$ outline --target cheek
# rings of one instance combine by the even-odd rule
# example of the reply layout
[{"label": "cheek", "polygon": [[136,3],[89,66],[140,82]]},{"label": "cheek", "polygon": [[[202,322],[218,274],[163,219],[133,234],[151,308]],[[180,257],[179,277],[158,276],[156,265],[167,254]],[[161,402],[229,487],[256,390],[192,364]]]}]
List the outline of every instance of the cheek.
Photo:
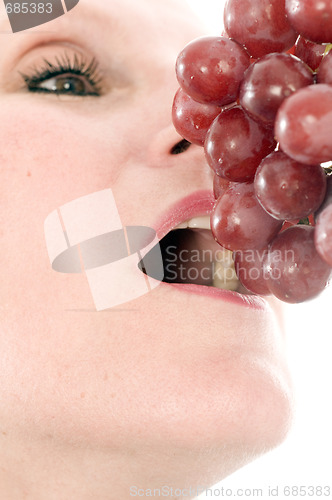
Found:
[{"label": "cheek", "polygon": [[[0,149],[2,172],[6,177],[7,185],[17,191],[32,198],[37,195],[39,207],[45,197],[50,196],[58,187],[65,188],[68,182],[71,181],[71,190],[76,183],[73,182],[79,171],[79,165],[88,162],[87,154],[94,140],[94,137],[89,138],[81,123],[77,123],[74,116],[65,113],[61,114],[57,109],[54,113],[39,105],[35,107],[24,105],[24,113],[17,104],[10,107],[10,103],[6,103],[8,111],[4,110],[2,118],[7,126],[2,130],[0,138]],[[81,145],[85,146],[83,151]]]},{"label": "cheek", "polygon": [[[50,267],[45,243],[44,224],[46,217],[58,207],[74,199],[114,186],[120,207],[126,203],[130,175],[125,167],[131,161],[136,161],[136,150],[144,149],[152,128],[156,126],[155,122],[146,127],[140,127],[146,106],[136,102],[129,119],[128,104],[118,105],[114,111],[109,104],[103,112],[94,104],[59,102],[54,98],[35,96],[10,95],[0,100],[0,118],[2,125],[0,136],[0,164],[1,186],[0,211],[0,268],[3,278],[0,282],[0,299],[10,307],[15,307],[23,293],[26,298],[20,302],[21,312],[29,313],[29,309],[35,303],[49,303],[49,297],[45,297],[45,290],[56,289],[56,303],[66,308],[68,296],[77,294],[83,289],[82,304],[92,305],[89,287],[84,276],[54,273]],[[137,197],[137,181],[134,188]],[[62,293],[67,289],[68,295]]]},{"label": "cheek", "polygon": [[6,191],[13,193],[21,193],[32,201],[36,198],[38,207],[42,210],[44,203],[52,209],[62,203],[116,183],[120,172],[119,165],[126,163],[129,157],[138,154],[139,148],[145,148],[144,139],[148,134],[146,126],[140,136],[138,124],[143,113],[142,109],[135,110],[135,119],[128,120],[128,110],[124,107],[113,112],[108,111],[103,114],[94,110],[92,103],[81,111],[75,103],[60,102],[53,104],[49,98],[29,98],[29,104],[25,99],[8,96],[1,105],[0,120],[3,125],[0,136],[0,166],[2,182],[6,182]]},{"label": "cheek", "polygon": [[[35,304],[49,306],[50,298],[45,296],[45,291],[51,287],[53,282],[59,283],[59,297],[62,297],[63,283],[72,280],[82,286],[82,276],[53,275],[46,250],[44,232],[44,222],[47,216],[59,206],[73,199],[107,187],[113,174],[104,168],[109,161],[109,146],[101,132],[105,127],[102,122],[93,124],[87,117],[81,117],[64,107],[62,102],[51,106],[50,101],[18,95],[5,97],[0,104],[0,119],[2,124],[0,136],[0,166],[1,186],[0,209],[0,269],[2,277],[0,284],[0,301],[11,310],[17,311],[17,303],[22,314],[30,316]],[[121,158],[121,143],[113,149],[115,158]],[[18,321],[14,329],[22,327]],[[86,286],[86,294],[88,298],[89,290]]]},{"label": "cheek", "polygon": [[[44,245],[43,223],[48,214],[63,203],[115,184],[124,192],[125,180],[129,180],[129,173],[121,173],[121,165],[138,159],[135,155],[144,149],[157,124],[142,127],[144,108],[132,112],[133,120],[128,120],[128,113],[119,112],[100,120],[49,106],[36,99],[34,105],[19,106],[17,96],[0,107],[4,126],[0,136],[0,165],[3,190],[0,214],[1,262],[7,262],[1,269],[0,293],[5,313],[1,319],[1,350],[8,361],[5,380],[1,389],[8,414],[4,418],[9,421],[14,414],[18,423],[24,407],[28,429],[51,429],[68,441],[74,436],[111,445],[140,435],[143,442],[150,436],[153,444],[171,439],[187,449],[194,440],[198,448],[206,441],[223,443],[228,436],[235,440],[247,439],[265,444],[280,440],[288,424],[289,402],[286,390],[280,381],[284,372],[283,366],[272,368],[274,361],[269,353],[255,356],[259,360],[249,361],[250,356],[237,356],[236,350],[230,354],[231,362],[216,357],[215,340],[218,329],[195,311],[180,306],[176,296],[173,303],[144,296],[132,306],[140,312],[125,316],[70,311],[67,290],[73,290],[73,304],[77,307],[76,298],[83,294],[82,308],[92,309],[91,297],[83,276],[52,274]],[[204,355],[199,341],[195,349],[191,341],[186,345],[192,329],[198,333],[207,330],[213,337],[207,337]],[[222,322],[232,325],[238,337],[242,326],[234,323],[234,315],[230,310]],[[136,182],[130,186],[137,198]],[[252,332],[260,330],[259,325],[252,325]],[[267,365],[260,361],[261,357],[272,362]],[[179,325],[177,329],[169,328],[171,323]],[[218,353],[224,349],[218,344]]]}]

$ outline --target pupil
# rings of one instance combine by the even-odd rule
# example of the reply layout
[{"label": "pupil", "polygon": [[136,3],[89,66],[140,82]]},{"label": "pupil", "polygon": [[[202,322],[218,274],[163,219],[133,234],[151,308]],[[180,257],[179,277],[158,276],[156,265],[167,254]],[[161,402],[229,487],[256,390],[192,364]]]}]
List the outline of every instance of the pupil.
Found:
[{"label": "pupil", "polygon": [[75,78],[66,77],[64,78],[59,78],[56,83],[56,90],[59,92],[76,93],[80,94],[84,93],[85,88],[83,83],[82,80]]}]

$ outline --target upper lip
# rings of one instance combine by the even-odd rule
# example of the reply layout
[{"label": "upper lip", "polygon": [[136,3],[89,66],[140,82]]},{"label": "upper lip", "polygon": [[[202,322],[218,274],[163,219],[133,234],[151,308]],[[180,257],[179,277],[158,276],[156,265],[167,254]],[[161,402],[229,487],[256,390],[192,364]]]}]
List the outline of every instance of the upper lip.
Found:
[{"label": "upper lip", "polygon": [[181,199],[176,202],[156,220],[152,227],[155,229],[157,237],[159,241],[171,230],[175,228],[179,224],[191,218],[210,214],[211,213],[215,203],[215,199],[212,191],[208,190],[199,190]]}]

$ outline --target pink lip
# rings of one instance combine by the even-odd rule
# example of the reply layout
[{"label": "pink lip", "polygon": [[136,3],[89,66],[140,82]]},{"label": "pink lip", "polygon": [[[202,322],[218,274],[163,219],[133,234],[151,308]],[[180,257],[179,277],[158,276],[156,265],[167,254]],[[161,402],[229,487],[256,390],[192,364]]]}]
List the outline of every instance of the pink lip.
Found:
[{"label": "pink lip", "polygon": [[172,229],[182,222],[194,217],[208,215],[211,213],[216,200],[215,199],[212,192],[208,190],[201,190],[195,192],[173,204],[172,207],[159,218],[153,227],[156,231],[157,237],[160,240]]},{"label": "pink lip", "polygon": [[234,304],[251,308],[257,310],[267,310],[267,303],[263,297],[256,295],[246,295],[240,294],[236,292],[207,286],[190,284],[177,284],[160,282],[162,286],[171,286],[176,288],[181,291],[189,293],[211,297],[225,301]]},{"label": "pink lip", "polygon": [[[208,190],[201,190],[195,192],[173,204],[171,208],[158,219],[154,226],[158,239],[161,240],[168,232],[179,224],[191,218],[207,215],[211,213],[215,203],[215,199],[213,193]],[[224,301],[258,310],[266,310],[268,305],[264,298],[256,295],[245,295],[232,291],[215,288],[201,285],[187,284],[174,284],[161,282],[159,286],[174,287],[181,291],[220,299]]]}]

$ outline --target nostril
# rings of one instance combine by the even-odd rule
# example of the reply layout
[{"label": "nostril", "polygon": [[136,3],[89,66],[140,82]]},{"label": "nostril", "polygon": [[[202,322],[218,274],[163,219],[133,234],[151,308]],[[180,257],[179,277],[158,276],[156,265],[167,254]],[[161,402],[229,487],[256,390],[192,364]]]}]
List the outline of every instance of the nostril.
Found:
[{"label": "nostril", "polygon": [[174,145],[170,151],[170,154],[174,155],[183,153],[184,152],[188,150],[188,149],[191,145],[191,143],[185,139],[183,139],[175,145]]}]

